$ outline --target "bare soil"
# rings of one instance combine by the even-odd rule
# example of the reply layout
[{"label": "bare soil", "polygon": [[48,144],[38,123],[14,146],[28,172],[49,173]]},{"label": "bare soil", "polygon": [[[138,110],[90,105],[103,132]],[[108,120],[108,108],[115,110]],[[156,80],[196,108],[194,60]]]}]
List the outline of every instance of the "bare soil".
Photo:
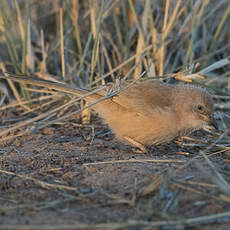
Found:
[{"label": "bare soil", "polygon": [[[140,154],[138,150],[115,139],[105,126],[97,124],[96,128],[85,128],[69,122],[42,129],[38,132],[15,139],[10,143],[2,143],[0,151],[0,229],[40,229],[42,224],[44,229],[166,229],[229,229],[230,220],[228,212],[230,208],[230,200],[228,187],[230,171],[230,159],[229,152],[225,147],[211,146],[217,138],[216,134],[203,132],[198,132],[194,134],[195,141],[188,140],[173,142],[169,144],[149,149],[148,154]],[[200,151],[209,157],[210,162],[204,157]],[[222,216],[214,216],[218,213]]]}]

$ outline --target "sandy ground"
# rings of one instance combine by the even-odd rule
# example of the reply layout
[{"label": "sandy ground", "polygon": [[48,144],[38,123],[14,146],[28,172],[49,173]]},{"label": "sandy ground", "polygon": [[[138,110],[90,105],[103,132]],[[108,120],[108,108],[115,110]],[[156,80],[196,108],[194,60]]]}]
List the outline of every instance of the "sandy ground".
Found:
[{"label": "sandy ground", "polygon": [[[20,137],[9,143],[2,143],[0,151],[0,229],[27,229],[39,229],[39,225],[44,225],[44,229],[154,229],[156,224],[161,229],[229,229],[230,223],[230,200],[228,187],[230,171],[230,158],[228,149],[216,146],[207,149],[216,138],[213,133],[197,132],[194,136],[196,140],[179,141],[155,148],[151,148],[147,154],[141,154],[134,148],[117,141],[105,126],[100,126],[96,129],[79,127],[70,123],[65,123],[48,128],[45,128],[33,134]],[[202,156],[200,151],[204,151],[209,160]],[[92,133],[96,134],[92,140]]]}]

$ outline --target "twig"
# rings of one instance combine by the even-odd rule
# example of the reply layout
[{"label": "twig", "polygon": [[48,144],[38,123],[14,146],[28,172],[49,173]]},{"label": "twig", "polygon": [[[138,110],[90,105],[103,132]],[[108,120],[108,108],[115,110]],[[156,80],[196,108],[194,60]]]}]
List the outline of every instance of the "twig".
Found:
[{"label": "twig", "polygon": [[95,165],[107,164],[122,163],[185,163],[185,161],[179,160],[175,160],[159,159],[142,159],[138,160],[134,159],[129,159],[131,160],[119,160],[105,161],[89,163],[85,163],[83,164],[84,166]]},{"label": "twig", "polygon": [[220,186],[223,192],[227,193],[229,196],[230,192],[230,186],[226,180],[224,178],[216,169],[210,160],[203,151],[200,151],[202,155],[207,162],[208,164],[211,168],[217,177],[217,181],[216,181]]},{"label": "twig", "polygon": [[175,220],[169,221],[157,221],[153,222],[132,220],[133,221],[122,222],[118,223],[113,222],[97,224],[87,224],[77,223],[69,225],[13,225],[2,225],[0,226],[0,230],[38,230],[42,229],[51,230],[84,230],[88,229],[113,230],[124,229],[128,227],[132,227],[137,226],[142,227],[146,226],[153,227],[158,227],[163,226],[161,227],[165,227],[169,226],[174,228],[172,229],[184,229],[181,227],[186,227],[184,226],[190,227],[200,225],[215,223],[221,220],[223,222],[229,221],[230,215],[230,211],[225,212],[211,215],[210,215],[199,217],[184,219],[173,221]]},{"label": "twig", "polygon": [[69,186],[53,184],[48,183],[34,178],[28,176],[22,175],[7,171],[3,170],[0,169],[0,173],[3,173],[9,175],[16,176],[23,179],[28,180],[30,180],[34,182],[38,185],[42,187],[43,188],[48,188],[63,189],[71,191],[75,191],[78,189],[70,186]]}]

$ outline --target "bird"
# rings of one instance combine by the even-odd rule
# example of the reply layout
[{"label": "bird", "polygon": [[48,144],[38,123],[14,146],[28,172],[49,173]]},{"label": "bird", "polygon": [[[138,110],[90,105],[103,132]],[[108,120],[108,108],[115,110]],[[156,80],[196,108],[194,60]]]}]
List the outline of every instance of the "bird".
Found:
[{"label": "bird", "polygon": [[216,127],[216,123],[214,117],[214,104],[212,95],[206,89],[189,84],[170,84],[164,83],[158,80],[152,79],[134,83],[129,86],[117,91],[114,95],[108,97],[108,90],[103,90],[90,94],[88,90],[71,87],[64,83],[50,81],[30,76],[16,75],[0,75],[0,78],[7,79],[26,84],[30,84],[49,88],[79,96],[87,95],[83,98],[90,103],[93,103],[93,108],[99,115],[109,126],[115,134],[118,139],[139,148],[142,152],[146,152],[146,147],[154,145],[158,145],[168,143],[179,136],[187,135],[196,130],[204,128],[207,124]]}]

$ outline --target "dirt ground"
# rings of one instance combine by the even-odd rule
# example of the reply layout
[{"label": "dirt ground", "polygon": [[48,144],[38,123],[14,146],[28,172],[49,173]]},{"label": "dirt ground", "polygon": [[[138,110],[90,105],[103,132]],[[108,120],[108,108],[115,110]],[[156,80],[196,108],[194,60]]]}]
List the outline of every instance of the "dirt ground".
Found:
[{"label": "dirt ground", "polygon": [[0,229],[42,229],[57,229],[217,229],[229,229],[230,223],[230,204],[229,189],[230,161],[229,150],[221,145],[211,145],[219,137],[215,134],[199,131],[193,135],[194,140],[181,140],[162,146],[151,148],[147,154],[141,154],[133,147],[126,145],[115,139],[106,126],[100,125],[95,128],[84,128],[69,122],[42,129],[32,134],[20,137],[9,143],[2,143],[0,151]]}]

